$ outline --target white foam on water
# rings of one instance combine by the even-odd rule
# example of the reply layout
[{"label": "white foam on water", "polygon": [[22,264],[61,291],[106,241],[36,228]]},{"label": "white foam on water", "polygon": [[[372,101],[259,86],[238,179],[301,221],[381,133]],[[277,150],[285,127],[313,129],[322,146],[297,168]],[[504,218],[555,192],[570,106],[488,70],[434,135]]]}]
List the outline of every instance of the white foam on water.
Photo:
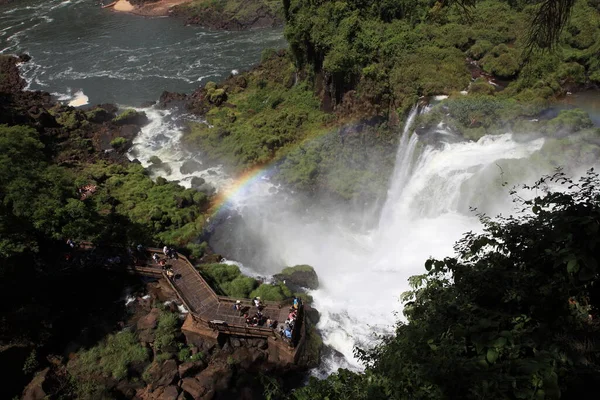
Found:
[{"label": "white foam on water", "polygon": [[68,105],[74,107],[78,107],[89,104],[89,100],[88,96],[85,95],[81,89],[73,94],[73,97],[71,101],[69,101]]}]

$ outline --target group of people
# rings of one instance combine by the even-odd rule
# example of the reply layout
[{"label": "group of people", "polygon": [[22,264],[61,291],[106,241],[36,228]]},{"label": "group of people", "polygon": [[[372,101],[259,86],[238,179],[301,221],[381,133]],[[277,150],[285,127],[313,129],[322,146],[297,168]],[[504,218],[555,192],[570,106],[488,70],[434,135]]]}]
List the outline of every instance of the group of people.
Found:
[{"label": "group of people", "polygon": [[293,303],[289,310],[288,318],[286,320],[280,327],[279,332],[280,336],[286,340],[291,341],[293,332],[297,319],[298,315],[298,311],[302,304],[301,298],[294,297]]},{"label": "group of people", "polygon": [[[153,253],[152,258],[165,272],[168,278],[172,281],[175,279],[175,274],[172,268],[172,266],[167,266],[166,261],[167,263],[166,259],[161,259],[158,253]],[[164,251],[166,256],[168,256],[166,251]],[[164,249],[167,249],[166,245]],[[171,249],[173,252],[175,251]]]},{"label": "group of people", "polygon": [[171,247],[169,247],[165,245],[163,248],[163,252],[165,256],[171,259],[177,259],[178,257],[177,253],[175,249]]}]

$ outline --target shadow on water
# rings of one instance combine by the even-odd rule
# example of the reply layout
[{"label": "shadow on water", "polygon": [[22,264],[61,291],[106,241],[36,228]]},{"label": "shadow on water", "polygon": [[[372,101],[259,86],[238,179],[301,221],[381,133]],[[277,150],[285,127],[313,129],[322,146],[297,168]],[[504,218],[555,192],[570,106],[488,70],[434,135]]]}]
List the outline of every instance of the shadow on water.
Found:
[{"label": "shadow on water", "polygon": [[3,268],[0,286],[1,299],[0,312],[2,323],[0,334],[0,363],[3,373],[3,383],[0,387],[0,398],[9,399],[20,395],[24,387],[31,379],[34,374],[24,372],[24,364],[34,349],[38,370],[48,365],[47,356],[53,354],[67,358],[68,354],[94,345],[107,334],[121,328],[127,312],[124,295],[141,288],[141,280],[122,271],[110,270],[97,265],[80,265],[75,255],[69,263],[64,260],[69,248],[57,246],[61,249],[52,249],[34,257],[28,256],[18,260],[12,268]]}]

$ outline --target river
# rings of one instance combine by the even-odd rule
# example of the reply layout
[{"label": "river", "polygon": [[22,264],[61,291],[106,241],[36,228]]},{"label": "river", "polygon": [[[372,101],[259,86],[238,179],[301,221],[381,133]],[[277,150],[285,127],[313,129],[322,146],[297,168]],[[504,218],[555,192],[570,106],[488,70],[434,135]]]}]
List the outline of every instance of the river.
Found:
[{"label": "river", "polygon": [[[408,123],[401,134],[395,169],[379,221],[368,230],[348,224],[360,218],[313,204],[308,211],[294,203],[287,192],[273,185],[267,177],[255,180],[228,203],[240,213],[243,222],[229,227],[229,246],[249,248],[266,259],[279,261],[279,267],[250,257],[239,257],[244,272],[269,276],[285,265],[309,264],[315,267],[323,285],[311,294],[323,316],[318,326],[330,351],[317,375],[326,375],[339,367],[362,368],[352,354],[354,346],[374,344],[374,334],[391,332],[402,308],[399,295],[408,288],[407,277],[424,272],[424,262],[429,256],[442,257],[452,254],[453,243],[466,231],[481,229],[478,220],[469,207],[474,206],[493,215],[514,211],[507,191],[513,183],[529,182],[550,171],[547,153],[542,152],[546,139],[533,132],[513,133],[483,138],[476,142],[462,140],[458,134],[440,129],[437,146],[422,146]],[[4,53],[28,52],[34,59],[22,68],[30,88],[47,90],[67,100],[80,90],[94,103],[108,102],[139,107],[142,102],[157,99],[163,90],[189,92],[207,80],[219,80],[235,69],[244,69],[257,62],[263,48],[284,46],[280,29],[233,33],[208,32],[196,27],[184,27],[180,21],[167,18],[148,19],[102,10],[91,1],[49,1],[31,0],[1,7],[0,40]],[[180,146],[180,119],[173,112],[146,108],[151,121],[136,139],[130,156],[147,165],[151,156],[156,155],[172,167],[172,173],[157,172],[188,187],[193,176],[200,176],[219,189],[231,184],[233,180],[218,166],[183,175],[178,168],[187,160],[203,161]],[[578,171],[598,161],[588,159],[572,171]],[[420,111],[414,109],[409,121]]]},{"label": "river", "polygon": [[189,93],[210,80],[219,81],[235,70],[247,69],[258,62],[264,47],[280,48],[286,46],[280,29],[269,29],[246,32],[212,32],[193,26],[184,26],[183,21],[172,18],[150,18],[114,12],[100,7],[98,2],[91,0],[20,0],[14,3],[0,6],[0,48],[2,53],[28,53],[33,59],[21,68],[30,90],[44,90],[70,101],[78,91],[87,96],[91,104],[108,103],[130,106],[139,106],[145,102],[157,100],[164,90]]}]

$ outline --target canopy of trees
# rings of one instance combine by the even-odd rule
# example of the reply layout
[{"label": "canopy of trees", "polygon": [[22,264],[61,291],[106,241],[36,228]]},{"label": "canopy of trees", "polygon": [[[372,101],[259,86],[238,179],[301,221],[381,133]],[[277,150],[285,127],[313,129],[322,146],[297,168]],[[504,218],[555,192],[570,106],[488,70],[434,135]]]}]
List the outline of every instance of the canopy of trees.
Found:
[{"label": "canopy of trees", "polygon": [[[598,341],[600,330],[598,307],[600,300],[598,258],[600,251],[600,179],[597,173],[590,171],[576,183],[559,173],[543,179],[529,189],[537,196],[527,200],[514,194],[519,211],[516,216],[493,218],[480,215],[484,230],[482,234],[468,233],[455,245],[456,255],[442,260],[429,260],[424,264],[428,273],[410,278],[412,290],[403,294],[405,322],[398,322],[394,336],[387,337],[374,349],[357,351],[367,367],[364,375],[342,370],[323,381],[313,379],[307,387],[294,393],[294,399],[328,398],[333,399],[449,399],[521,399],[596,398],[593,388],[600,382],[600,349]],[[554,190],[558,184],[563,190]]]},{"label": "canopy of trees", "polygon": [[[335,102],[341,102],[345,93],[355,89],[364,100],[383,106],[391,105],[404,111],[414,104],[418,96],[445,93],[466,89],[471,79],[465,64],[465,57],[473,58],[487,72],[512,82],[507,93],[513,95],[527,88],[535,91],[529,98],[553,96],[571,78],[582,84],[587,80],[595,82],[600,76],[599,50],[598,5],[594,0],[551,0],[540,2],[487,0],[481,1],[439,2],[427,0],[328,1],[286,0],[284,6],[286,21],[285,34],[297,65],[301,68],[306,66],[317,74],[323,74],[323,83]],[[556,52],[530,52],[533,45],[546,47],[557,42]],[[450,7],[455,2],[467,7]]]}]

